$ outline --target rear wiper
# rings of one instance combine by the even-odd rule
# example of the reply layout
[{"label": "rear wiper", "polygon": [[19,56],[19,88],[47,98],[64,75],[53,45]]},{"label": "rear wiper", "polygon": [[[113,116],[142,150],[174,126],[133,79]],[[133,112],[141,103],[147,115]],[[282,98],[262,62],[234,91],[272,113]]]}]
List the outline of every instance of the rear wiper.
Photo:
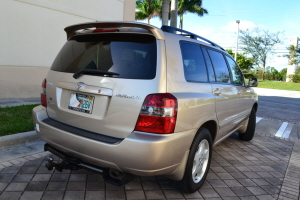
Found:
[{"label": "rear wiper", "polygon": [[80,70],[75,73],[74,73],[73,77],[76,79],[82,75],[82,74],[95,75],[105,75],[103,76],[107,75],[106,76],[121,75],[120,74],[113,72],[104,71],[100,70],[90,69],[82,69]]}]

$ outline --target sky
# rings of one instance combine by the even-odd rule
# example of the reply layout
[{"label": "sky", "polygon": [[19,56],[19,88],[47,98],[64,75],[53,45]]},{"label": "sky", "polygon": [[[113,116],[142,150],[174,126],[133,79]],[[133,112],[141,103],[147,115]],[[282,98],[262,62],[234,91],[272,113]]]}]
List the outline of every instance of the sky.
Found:
[{"label": "sky", "polygon": [[[300,0],[286,0],[288,1],[270,0],[203,0],[202,7],[208,10],[209,14],[202,17],[189,13],[184,15],[183,24],[183,29],[204,37],[218,44],[226,49],[232,48],[235,52],[236,44],[237,25],[236,20],[240,20],[239,29],[244,30],[248,29],[250,30],[257,26],[272,33],[282,32],[281,37],[283,43],[278,45],[274,49],[274,55],[269,55],[266,66],[274,67],[279,71],[288,66],[288,59],[282,56],[288,53],[287,48],[290,44],[291,37],[300,37]],[[150,20],[150,24],[161,28],[161,21],[158,17]],[[237,52],[243,52],[239,47]],[[146,19],[144,22],[147,23]]]}]

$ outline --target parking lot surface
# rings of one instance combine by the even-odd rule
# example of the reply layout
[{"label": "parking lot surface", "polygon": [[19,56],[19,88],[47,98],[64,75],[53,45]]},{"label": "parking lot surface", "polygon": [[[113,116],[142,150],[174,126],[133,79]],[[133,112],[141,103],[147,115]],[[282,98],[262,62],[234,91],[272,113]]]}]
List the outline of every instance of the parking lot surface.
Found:
[{"label": "parking lot surface", "polygon": [[299,199],[300,161],[300,142],[298,141],[284,139],[262,134],[256,134],[253,140],[249,142],[240,141],[236,135],[233,135],[215,147],[213,153],[213,157],[209,173],[206,181],[200,190],[192,194],[183,194],[174,187],[172,181],[164,177],[138,177],[132,182],[122,187],[115,186],[104,182],[101,175],[89,172],[85,170],[73,171],[64,171],[61,173],[54,170],[48,171],[44,166],[48,153],[41,153],[0,163],[0,199],[6,200],[9,199],[31,199],[29,200],[39,199],[124,199],[225,199]]}]

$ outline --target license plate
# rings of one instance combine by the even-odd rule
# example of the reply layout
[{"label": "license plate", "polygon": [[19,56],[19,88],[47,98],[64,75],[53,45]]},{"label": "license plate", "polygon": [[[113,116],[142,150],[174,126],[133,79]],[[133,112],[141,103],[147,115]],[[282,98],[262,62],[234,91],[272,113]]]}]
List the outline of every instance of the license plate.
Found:
[{"label": "license plate", "polygon": [[94,97],[94,96],[87,95],[83,94],[76,93],[72,93],[70,99],[68,108],[72,110],[86,113],[91,114],[92,112]]}]

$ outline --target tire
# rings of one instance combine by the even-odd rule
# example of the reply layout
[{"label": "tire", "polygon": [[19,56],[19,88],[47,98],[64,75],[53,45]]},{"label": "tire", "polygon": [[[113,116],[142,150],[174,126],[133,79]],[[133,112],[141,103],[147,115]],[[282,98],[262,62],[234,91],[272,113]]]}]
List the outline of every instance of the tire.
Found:
[{"label": "tire", "polygon": [[208,173],[212,155],[212,138],[209,130],[205,128],[200,128],[191,146],[190,151],[187,162],[184,176],[181,181],[176,181],[175,184],[179,190],[185,193],[192,193],[200,189],[204,182]]},{"label": "tire", "polygon": [[247,141],[251,141],[253,138],[255,133],[256,123],[256,112],[255,108],[252,108],[248,121],[248,123],[247,128],[245,133],[239,133],[239,138],[242,140]]}]

